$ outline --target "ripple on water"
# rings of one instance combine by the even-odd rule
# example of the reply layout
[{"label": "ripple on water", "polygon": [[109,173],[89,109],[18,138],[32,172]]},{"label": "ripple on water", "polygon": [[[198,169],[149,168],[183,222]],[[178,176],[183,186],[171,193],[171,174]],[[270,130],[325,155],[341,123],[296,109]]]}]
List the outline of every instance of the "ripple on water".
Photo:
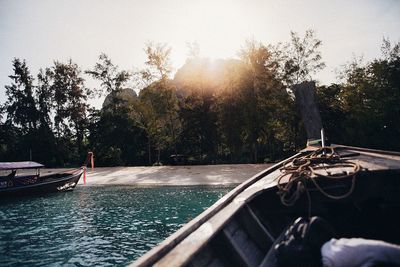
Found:
[{"label": "ripple on water", "polygon": [[9,200],[0,202],[0,265],[18,265],[39,266],[45,265],[60,266],[123,266],[134,260],[174,232],[190,219],[196,216],[229,191],[233,187],[172,187],[138,188],[126,186],[85,187],[81,186],[70,192],[53,194],[45,196]]}]

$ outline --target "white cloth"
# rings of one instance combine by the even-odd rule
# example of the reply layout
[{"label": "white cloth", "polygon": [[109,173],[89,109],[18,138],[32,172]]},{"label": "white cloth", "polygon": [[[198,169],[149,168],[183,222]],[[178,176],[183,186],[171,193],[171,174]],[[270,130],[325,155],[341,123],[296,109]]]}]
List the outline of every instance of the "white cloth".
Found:
[{"label": "white cloth", "polygon": [[349,238],[351,239],[342,238],[340,239],[332,239],[324,244],[321,249],[323,267],[351,267],[355,266],[366,267],[373,266],[380,263],[391,263],[400,265],[400,246],[387,243],[383,241],[362,239],[363,238]]}]

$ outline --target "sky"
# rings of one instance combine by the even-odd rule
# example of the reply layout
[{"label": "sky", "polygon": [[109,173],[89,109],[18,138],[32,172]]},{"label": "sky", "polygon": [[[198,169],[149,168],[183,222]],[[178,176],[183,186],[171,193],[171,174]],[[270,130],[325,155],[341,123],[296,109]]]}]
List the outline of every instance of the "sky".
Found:
[{"label": "sky", "polygon": [[[120,69],[133,70],[143,67],[145,60],[144,45],[149,41],[167,43],[172,49],[171,59],[175,70],[184,64],[188,51],[187,42],[198,42],[200,49],[200,56],[211,58],[229,58],[237,56],[246,39],[252,39],[268,44],[289,41],[291,30],[302,35],[308,29],[313,29],[323,44],[321,49],[326,68],[314,77],[321,83],[328,84],[336,81],[336,70],[356,56],[363,56],[366,61],[379,57],[383,36],[394,42],[400,41],[400,0],[301,0],[140,0],[0,0],[0,104],[5,102],[5,88],[11,81],[8,77],[12,72],[11,60],[16,57],[26,60],[32,74],[36,75],[39,69],[51,66],[54,60],[65,61],[72,59],[84,70],[92,68],[101,52],[105,52]],[[89,87],[93,82],[87,76]]]}]

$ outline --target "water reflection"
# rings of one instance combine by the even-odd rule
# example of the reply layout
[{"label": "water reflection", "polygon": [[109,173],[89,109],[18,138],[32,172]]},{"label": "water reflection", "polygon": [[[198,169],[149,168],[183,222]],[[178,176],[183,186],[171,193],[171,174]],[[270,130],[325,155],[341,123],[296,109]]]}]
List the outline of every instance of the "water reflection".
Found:
[{"label": "water reflection", "polygon": [[137,188],[125,186],[85,187],[81,186],[70,192],[53,194],[41,197],[27,198],[4,201],[0,204],[0,265],[23,265],[36,266],[40,265],[105,266],[126,265],[150,249],[204,210],[229,191],[233,187],[171,187]]}]

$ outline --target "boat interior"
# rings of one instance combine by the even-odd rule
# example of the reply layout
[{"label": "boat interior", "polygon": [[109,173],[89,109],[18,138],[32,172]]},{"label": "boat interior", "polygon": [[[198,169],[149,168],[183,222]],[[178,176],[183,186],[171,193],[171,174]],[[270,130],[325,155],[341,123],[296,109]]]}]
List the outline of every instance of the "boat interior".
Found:
[{"label": "boat interior", "polygon": [[40,176],[40,171],[41,170],[37,169],[15,170],[9,170],[5,171],[3,170],[0,175],[0,189],[9,186],[11,182],[12,187],[13,186],[18,186],[32,184],[37,182]]},{"label": "boat interior", "polygon": [[[200,251],[188,266],[269,266],[263,263],[274,242],[297,217],[308,217],[308,198],[303,197],[293,206],[289,207],[283,206],[278,196],[276,187],[266,190],[244,206],[237,214],[231,218],[222,231],[217,234],[206,247]],[[357,180],[357,186],[351,197],[340,200],[329,199],[316,190],[311,190],[311,215],[323,218],[330,224],[335,231],[337,237],[344,237],[348,238],[357,237],[380,240],[400,245],[400,178],[398,172],[385,171],[380,173],[362,174]],[[342,189],[335,188],[330,191],[335,194]],[[350,186],[343,182],[343,188]]]},{"label": "boat interior", "polygon": [[[350,196],[342,199],[332,199],[323,194],[312,184],[308,185],[309,199],[305,194],[292,206],[283,206],[278,195],[278,187],[273,187],[265,190],[249,202],[236,214],[232,217],[226,225],[198,255],[189,266],[268,266],[266,257],[274,242],[297,217],[319,216],[329,223],[335,231],[337,238],[360,238],[380,240],[400,245],[400,172],[396,170],[381,170],[372,172],[366,171],[360,172],[357,176],[356,187]],[[351,179],[347,179],[333,182],[319,178],[319,184],[325,191],[334,196],[344,194],[351,186]],[[203,264],[199,265],[199,258]]]}]

